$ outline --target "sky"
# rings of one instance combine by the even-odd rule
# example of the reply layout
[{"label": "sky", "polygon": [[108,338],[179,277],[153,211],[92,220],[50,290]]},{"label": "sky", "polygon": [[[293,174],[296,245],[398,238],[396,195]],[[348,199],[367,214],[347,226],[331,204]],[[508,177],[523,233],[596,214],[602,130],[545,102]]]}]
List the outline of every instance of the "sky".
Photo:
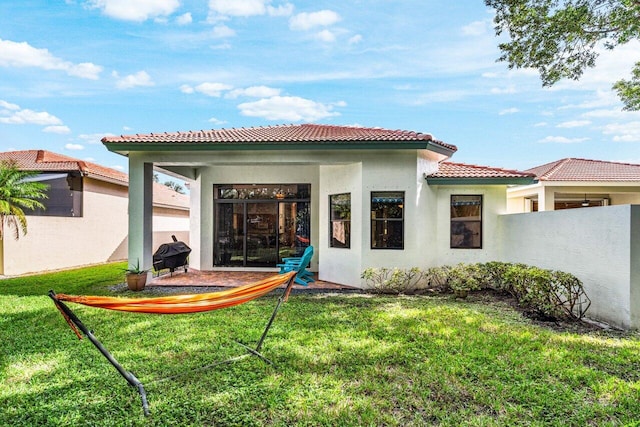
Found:
[{"label": "sky", "polygon": [[400,129],[432,134],[436,138],[459,148],[450,161],[522,170],[567,157],[640,163],[640,112],[625,112],[611,85],[621,78],[629,78],[633,63],[640,60],[640,43],[635,41],[611,51],[602,51],[595,68],[587,70],[580,81],[562,81],[550,88],[543,88],[536,70],[509,70],[506,63],[495,61],[500,56],[493,26],[493,11],[480,0],[313,0],[23,0],[0,2],[0,151],[43,149],[127,171],[127,158],[108,151],[99,140],[104,136],[309,123]]}]

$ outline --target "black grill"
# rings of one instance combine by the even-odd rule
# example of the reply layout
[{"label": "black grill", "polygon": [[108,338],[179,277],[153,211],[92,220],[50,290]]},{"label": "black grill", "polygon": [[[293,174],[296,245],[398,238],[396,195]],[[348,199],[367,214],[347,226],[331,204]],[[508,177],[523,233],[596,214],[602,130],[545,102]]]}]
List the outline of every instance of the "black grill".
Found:
[{"label": "black grill", "polygon": [[156,272],[168,268],[172,274],[176,268],[183,267],[186,274],[187,270],[188,262],[188,257],[191,251],[191,249],[183,242],[177,240],[175,236],[172,236],[173,242],[171,243],[161,244],[153,256],[153,267]]}]

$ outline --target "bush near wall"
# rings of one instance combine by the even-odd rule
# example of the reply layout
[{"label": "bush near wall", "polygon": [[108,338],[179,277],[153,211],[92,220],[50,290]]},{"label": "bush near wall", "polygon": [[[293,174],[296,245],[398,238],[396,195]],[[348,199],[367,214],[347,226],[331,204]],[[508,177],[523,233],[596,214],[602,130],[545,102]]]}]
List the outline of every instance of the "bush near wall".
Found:
[{"label": "bush near wall", "polygon": [[507,293],[513,296],[520,306],[540,318],[578,320],[583,318],[591,302],[584,290],[582,282],[572,274],[560,271],[549,270],[517,263],[489,262],[485,263],[447,265],[423,270],[416,267],[409,269],[370,268],[363,271],[361,277],[366,280],[369,292],[388,294],[417,294],[429,292],[452,293],[463,296],[468,292],[478,290],[490,290]]}]

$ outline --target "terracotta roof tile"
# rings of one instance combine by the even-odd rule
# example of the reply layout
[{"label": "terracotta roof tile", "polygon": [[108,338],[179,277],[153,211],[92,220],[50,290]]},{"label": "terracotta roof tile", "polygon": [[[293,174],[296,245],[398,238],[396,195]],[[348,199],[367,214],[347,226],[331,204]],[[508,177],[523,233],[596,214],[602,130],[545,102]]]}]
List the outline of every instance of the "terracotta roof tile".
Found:
[{"label": "terracotta roof tile", "polygon": [[574,158],[566,158],[529,169],[525,171],[535,174],[537,179],[541,181],[580,181],[621,182],[640,181],[640,164],[621,163],[615,162]]},{"label": "terracotta roof tile", "polygon": [[[104,180],[112,182],[119,182],[128,187],[128,176],[127,174],[114,169],[44,150],[26,150],[24,151],[0,152],[0,162],[6,160],[15,160],[19,169],[24,170],[47,172],[63,172],[78,171],[87,174],[91,177],[100,180]],[[162,184],[154,182],[153,202],[155,206],[173,207],[177,207],[185,209],[189,209],[189,195],[178,193]]]},{"label": "terracotta roof tile", "polygon": [[26,150],[24,151],[0,152],[0,161],[7,160],[14,160],[20,169],[24,170],[48,172],[59,172],[78,171],[98,179],[115,181],[128,184],[128,174],[93,163],[84,161],[45,150]]},{"label": "terracotta roof tile", "polygon": [[263,127],[220,129],[167,133],[159,133],[113,136],[103,137],[102,142],[107,144],[130,143],[213,144],[217,143],[222,144],[244,143],[255,144],[306,144],[338,143],[405,142],[428,141],[453,151],[457,150],[455,146],[436,140],[429,134],[411,131],[347,126],[308,124],[295,125],[294,124]]},{"label": "terracotta roof tile", "polygon": [[507,169],[492,167],[467,164],[450,162],[440,162],[438,171],[430,175],[429,178],[465,179],[479,179],[524,178],[533,177],[534,175],[530,173]]}]

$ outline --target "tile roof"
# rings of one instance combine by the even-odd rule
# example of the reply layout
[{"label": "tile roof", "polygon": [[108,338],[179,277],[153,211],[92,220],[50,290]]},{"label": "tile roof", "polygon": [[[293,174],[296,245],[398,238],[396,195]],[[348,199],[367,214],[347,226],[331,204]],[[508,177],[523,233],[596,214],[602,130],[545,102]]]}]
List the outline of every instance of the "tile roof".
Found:
[{"label": "tile roof", "polygon": [[535,174],[537,179],[541,181],[569,181],[614,182],[627,182],[640,181],[640,164],[633,164],[575,158],[566,158],[529,169],[525,171]]},{"label": "tile roof", "polygon": [[[78,171],[95,179],[118,183],[128,187],[128,175],[117,170],[48,151],[44,150],[26,150],[24,151],[0,152],[0,161],[11,160],[16,162],[19,169],[24,170],[44,172],[65,172]],[[162,184],[154,182],[153,201],[155,206],[174,207],[189,209],[189,196],[175,191]]]},{"label": "tile roof", "polygon": [[353,144],[358,143],[367,144],[379,142],[391,142],[395,143],[412,142],[430,142],[451,151],[458,150],[455,146],[436,140],[429,134],[411,131],[347,126],[308,124],[296,124],[261,127],[220,129],[167,133],[159,133],[113,136],[107,136],[102,139],[102,143],[109,144],[168,143],[173,144],[218,144],[222,145],[237,144],[268,145],[334,144],[338,143]]},{"label": "tile roof", "polygon": [[24,170],[48,172],[61,172],[78,171],[84,174],[100,180],[114,181],[122,183],[126,185],[128,182],[128,174],[93,163],[81,160],[44,150],[26,150],[22,151],[0,152],[0,161],[7,160],[14,160],[17,164],[20,170]]},{"label": "tile roof", "polygon": [[532,173],[500,168],[467,164],[450,162],[440,162],[438,171],[428,176],[428,178],[443,179],[510,179],[532,178],[535,176]]}]

